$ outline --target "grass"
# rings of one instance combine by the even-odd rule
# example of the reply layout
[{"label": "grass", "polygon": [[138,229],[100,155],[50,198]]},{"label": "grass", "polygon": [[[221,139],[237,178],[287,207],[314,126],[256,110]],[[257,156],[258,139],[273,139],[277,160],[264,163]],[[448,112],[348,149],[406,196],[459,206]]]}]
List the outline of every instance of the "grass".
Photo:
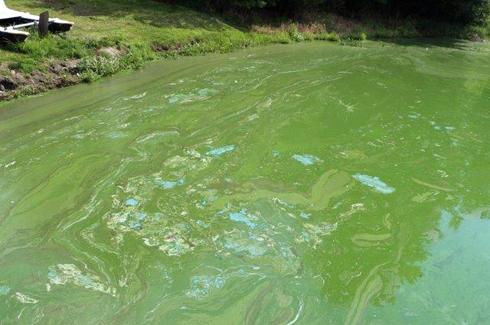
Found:
[{"label": "grass", "polygon": [[[75,28],[65,35],[51,35],[45,38],[39,38],[34,30],[30,37],[25,43],[0,47],[0,76],[6,76],[17,81],[18,87],[13,90],[0,92],[0,99],[41,92],[47,89],[85,81],[89,82],[115,73],[121,70],[135,68],[150,60],[181,55],[197,55],[213,52],[228,52],[236,49],[274,43],[284,43],[321,40],[338,42],[342,39],[362,41],[368,38],[403,37],[414,37],[420,34],[415,25],[408,21],[401,24],[388,22],[379,23],[374,19],[361,22],[356,22],[332,15],[319,15],[308,18],[303,23],[287,22],[276,22],[272,25],[261,23],[246,26],[228,23],[221,18],[187,8],[153,0],[6,0],[7,5],[11,8],[36,14],[49,9],[51,17],[57,17],[75,22]],[[454,33],[442,27],[440,33]],[[479,34],[486,34],[490,31],[481,29]],[[111,49],[106,51],[100,49]]]},{"label": "grass", "polygon": [[214,17],[184,8],[149,0],[93,0],[79,1],[73,0],[47,1],[7,0],[7,5],[18,10],[26,11],[36,14],[49,8],[51,15],[76,22],[73,31],[61,36],[53,35],[42,40],[34,34],[23,44],[0,49],[0,66],[16,62],[18,69],[23,72],[30,72],[34,69],[47,70],[51,60],[84,59],[95,56],[97,49],[104,47],[116,47],[132,57],[126,65],[139,64],[133,57],[141,54],[142,60],[154,57],[149,51],[156,53],[161,52],[166,56],[179,54],[184,55],[192,55],[210,52],[226,52],[238,48],[276,42],[285,42],[284,35],[262,35],[244,31],[229,25]]}]

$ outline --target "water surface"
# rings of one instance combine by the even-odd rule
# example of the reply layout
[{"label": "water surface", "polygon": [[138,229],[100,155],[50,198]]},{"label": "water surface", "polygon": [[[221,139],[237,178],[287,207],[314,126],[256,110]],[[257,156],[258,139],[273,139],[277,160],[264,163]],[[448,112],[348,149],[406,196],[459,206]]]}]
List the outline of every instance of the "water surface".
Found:
[{"label": "water surface", "polygon": [[154,324],[354,324],[358,323],[381,324],[474,324],[490,322],[490,171],[490,48],[484,44],[455,44],[449,46],[370,44],[358,47],[313,43],[270,47],[234,53],[154,63],[137,72],[123,74],[95,84],[79,86],[2,105],[0,115],[0,323]]}]

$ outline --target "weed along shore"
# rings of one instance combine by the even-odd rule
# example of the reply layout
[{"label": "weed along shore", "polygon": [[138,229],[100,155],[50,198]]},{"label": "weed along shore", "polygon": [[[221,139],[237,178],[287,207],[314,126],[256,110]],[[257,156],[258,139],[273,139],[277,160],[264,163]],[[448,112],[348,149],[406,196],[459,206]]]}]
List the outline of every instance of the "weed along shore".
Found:
[{"label": "weed along shore", "polygon": [[173,3],[149,0],[133,1],[126,0],[116,1],[93,0],[87,1],[51,1],[7,0],[6,4],[11,8],[37,14],[48,9],[51,15],[75,22],[71,32],[40,38],[34,30],[25,42],[14,44],[5,44],[0,47],[0,101],[28,95],[38,94],[47,90],[96,80],[123,70],[140,68],[146,62],[158,59],[171,59],[181,56],[191,56],[217,52],[222,53],[240,49],[271,44],[284,44],[317,40],[357,46],[367,39],[396,39],[426,37],[452,37],[482,40],[488,35],[486,28],[475,26],[464,26],[442,23],[433,23],[430,27],[423,21],[398,21],[348,18],[334,13],[305,14],[302,19],[280,18],[268,15],[253,19],[238,15],[197,11],[195,7],[187,7]]}]

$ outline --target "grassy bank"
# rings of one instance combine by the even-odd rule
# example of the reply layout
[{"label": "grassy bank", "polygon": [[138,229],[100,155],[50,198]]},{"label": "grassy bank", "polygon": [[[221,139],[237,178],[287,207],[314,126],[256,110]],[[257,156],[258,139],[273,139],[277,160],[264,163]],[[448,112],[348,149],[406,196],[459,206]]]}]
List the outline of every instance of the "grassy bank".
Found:
[{"label": "grassy bank", "polygon": [[[52,35],[43,39],[37,37],[35,30],[25,43],[0,47],[0,100],[42,92],[49,89],[84,82],[89,82],[124,69],[136,68],[149,60],[184,55],[197,55],[212,52],[228,52],[236,49],[274,43],[284,43],[313,40],[339,41],[343,39],[355,39],[395,37],[412,37],[427,36],[427,31],[412,22],[378,22],[374,19],[358,22],[331,15],[318,15],[307,18],[301,23],[277,21],[272,24],[257,21],[253,23],[229,23],[218,17],[175,5],[149,0],[7,0],[7,5],[12,8],[37,14],[49,9],[51,17],[57,17],[75,22],[75,28],[65,35]],[[435,35],[466,36],[486,34],[484,30],[470,30],[438,25],[439,30],[433,26],[426,30]]]},{"label": "grassy bank", "polygon": [[47,89],[64,86],[84,81],[91,81],[124,69],[137,67],[149,60],[161,57],[180,55],[192,55],[214,51],[229,51],[236,48],[283,41],[281,35],[265,35],[244,32],[213,17],[184,8],[147,0],[134,1],[128,0],[45,1],[7,0],[7,6],[36,14],[48,8],[51,15],[75,22],[75,29],[64,35],[52,35],[41,40],[33,30],[32,35],[24,44],[0,48],[0,76],[4,76],[0,97],[7,98],[41,92]]}]

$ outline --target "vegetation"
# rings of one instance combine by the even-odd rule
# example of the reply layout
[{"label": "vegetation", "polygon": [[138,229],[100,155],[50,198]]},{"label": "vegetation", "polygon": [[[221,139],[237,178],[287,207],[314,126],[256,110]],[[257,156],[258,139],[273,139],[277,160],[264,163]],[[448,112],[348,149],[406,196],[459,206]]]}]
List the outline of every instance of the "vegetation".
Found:
[{"label": "vegetation", "polygon": [[484,23],[490,11],[490,5],[488,0],[189,0],[193,4],[222,10],[237,8],[249,10],[253,9],[258,10],[266,9],[276,11],[283,15],[295,15],[302,12],[320,8],[330,9],[348,16],[361,16],[374,14],[378,17],[386,16],[395,17],[429,18],[441,21],[464,23]]},{"label": "vegetation", "polygon": [[7,0],[7,5],[18,10],[36,13],[49,9],[51,15],[74,21],[75,27],[72,32],[62,35],[51,35],[45,38],[39,38],[34,30],[31,37],[23,44],[7,44],[0,48],[0,98],[9,98],[20,95],[37,93],[50,88],[60,87],[82,81],[92,81],[124,69],[138,67],[146,61],[160,57],[174,57],[178,55],[193,55],[211,52],[226,52],[239,48],[277,42],[291,42],[286,32],[267,34],[242,31],[212,16],[185,8],[149,0],[132,1],[128,0],[85,0],[49,1]]},{"label": "vegetation", "polygon": [[[401,37],[442,36],[480,38],[490,34],[490,30],[481,21],[487,12],[488,0],[459,1],[465,3],[461,12],[472,12],[471,20],[466,15],[446,18],[456,19],[457,23],[451,21],[435,23],[424,18],[425,11],[418,12],[419,18],[395,19],[391,13],[400,14],[411,7],[394,0],[273,0],[191,0],[185,1],[137,0],[7,0],[7,6],[35,14],[48,9],[51,15],[75,22],[75,27],[70,33],[39,38],[34,30],[30,38],[23,44],[7,44],[0,47],[0,99],[41,92],[47,89],[64,86],[84,81],[89,82],[124,69],[135,68],[152,59],[201,54],[212,52],[228,52],[236,49],[267,44],[322,40],[338,42],[342,40],[358,40]],[[363,13],[364,17],[335,14],[328,10],[344,13],[352,12]],[[427,3],[442,2],[452,4],[452,0],[426,0]],[[371,16],[380,7],[385,14],[381,16]],[[362,2],[363,11],[355,11]],[[190,9],[196,5],[202,10]],[[412,0],[403,3],[414,3],[418,1]],[[190,6],[175,5],[176,2]]]}]

